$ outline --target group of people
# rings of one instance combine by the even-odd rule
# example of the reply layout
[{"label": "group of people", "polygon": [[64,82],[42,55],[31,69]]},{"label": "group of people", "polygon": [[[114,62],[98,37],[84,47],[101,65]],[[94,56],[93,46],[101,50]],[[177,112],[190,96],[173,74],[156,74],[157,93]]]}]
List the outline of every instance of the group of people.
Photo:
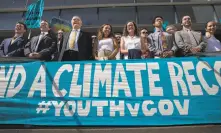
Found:
[{"label": "group of people", "polygon": [[195,31],[191,28],[192,24],[190,16],[182,16],[182,30],[178,31],[174,25],[169,25],[164,30],[163,23],[163,17],[159,16],[154,17],[152,23],[154,27],[154,32],[148,35],[148,31],[144,28],[139,31],[136,23],[132,21],[128,22],[124,27],[123,34],[114,34],[112,26],[109,24],[103,24],[98,30],[97,36],[91,36],[90,33],[82,31],[82,19],[78,16],[74,16],[71,21],[73,31],[65,33],[62,29],[58,31],[56,36],[51,32],[50,25],[46,20],[42,20],[40,24],[40,35],[32,37],[30,40],[26,41],[23,35],[27,30],[26,24],[18,22],[15,27],[15,33],[14,37],[3,40],[0,46],[0,57],[25,57],[45,61],[70,61],[93,60],[137,59],[156,58],[182,57],[201,52],[212,52],[221,51],[221,42],[215,38],[214,34],[216,30],[216,22],[210,20],[205,27],[206,32],[204,37],[200,32]]}]

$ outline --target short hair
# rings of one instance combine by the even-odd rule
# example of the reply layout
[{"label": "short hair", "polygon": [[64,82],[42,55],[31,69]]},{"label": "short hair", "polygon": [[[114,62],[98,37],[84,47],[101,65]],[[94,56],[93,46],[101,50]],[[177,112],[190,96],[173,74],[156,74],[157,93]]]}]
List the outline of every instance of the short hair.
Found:
[{"label": "short hair", "polygon": [[51,28],[51,22],[50,24],[47,20],[44,19],[40,21],[43,22],[43,21],[48,23],[49,28]]},{"label": "short hair", "polygon": [[154,24],[156,19],[159,18],[161,18],[163,21],[163,17],[161,16],[155,16],[152,21],[152,24]]},{"label": "short hair", "polygon": [[183,17],[182,15],[181,22],[182,25],[183,18],[186,16],[189,16],[191,20],[191,16],[189,15],[184,15]]},{"label": "short hair", "polygon": [[27,29],[28,29],[26,24],[24,22],[20,21],[19,21],[15,24],[19,24],[23,25],[25,30],[27,31]]}]

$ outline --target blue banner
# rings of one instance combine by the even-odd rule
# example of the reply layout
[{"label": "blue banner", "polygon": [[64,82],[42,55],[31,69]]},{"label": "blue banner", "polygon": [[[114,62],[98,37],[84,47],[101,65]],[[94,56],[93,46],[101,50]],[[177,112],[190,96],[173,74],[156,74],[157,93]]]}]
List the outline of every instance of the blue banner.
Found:
[{"label": "blue banner", "polygon": [[25,17],[25,24],[26,24],[28,28],[39,28],[40,26],[41,18],[43,14],[44,6],[44,0],[38,0],[37,2],[32,4],[27,7],[27,11]]},{"label": "blue banner", "polygon": [[110,61],[65,62],[36,62],[12,64],[0,64],[0,124],[22,124],[45,125],[62,125],[85,126],[124,126],[128,125],[139,126],[181,125],[190,124],[202,124],[221,123],[221,62],[221,57],[206,57],[204,58],[182,58],[160,59],[138,60]]}]

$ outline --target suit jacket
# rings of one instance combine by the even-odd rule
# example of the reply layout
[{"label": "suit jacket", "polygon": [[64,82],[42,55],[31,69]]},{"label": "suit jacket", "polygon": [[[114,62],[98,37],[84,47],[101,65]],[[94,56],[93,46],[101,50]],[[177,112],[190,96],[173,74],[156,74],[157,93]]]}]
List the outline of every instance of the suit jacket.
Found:
[{"label": "suit jacket", "polygon": [[179,54],[182,55],[188,55],[186,54],[190,53],[190,48],[194,47],[198,47],[202,49],[201,53],[202,52],[205,50],[205,49],[207,45],[207,43],[200,32],[197,32],[192,30],[193,36],[197,44],[198,45],[195,45],[191,44],[190,38],[187,32],[183,30],[179,31],[178,30],[175,34],[175,41],[179,49]]},{"label": "suit jacket", "polygon": [[[151,33],[148,37],[149,41],[150,41],[149,48],[150,52],[154,55],[152,56],[161,56],[159,55],[163,52],[162,47],[160,41],[160,34],[156,34],[156,31],[155,33]],[[178,49],[176,43],[175,44],[173,35],[169,34],[165,32],[164,33],[164,34],[166,38],[167,44],[167,48],[168,46],[167,50],[172,50],[175,54],[177,50]]]},{"label": "suit jacket", "polygon": [[[92,39],[90,34],[81,30],[80,31],[79,36],[77,41],[78,47],[78,60],[91,60],[92,58]],[[62,48],[60,53],[59,58],[58,60],[61,61],[63,60],[63,54],[64,56],[65,52],[68,52],[67,48],[69,37],[71,32],[67,32],[69,33],[64,33],[63,40]],[[71,57],[70,59],[67,60],[72,61]]]},{"label": "suit jacket", "polygon": [[60,41],[58,40],[57,39],[56,51],[52,56],[52,60],[54,61],[58,61],[59,56],[61,51],[63,42],[63,37]]},{"label": "suit jacket", "polygon": [[0,57],[8,56],[11,57],[24,57],[24,47],[26,43],[26,40],[22,37],[18,37],[11,45],[12,38],[10,38],[4,39],[0,45]]},{"label": "suit jacket", "polygon": [[[52,55],[56,50],[56,41],[53,37],[52,38],[50,34],[45,35],[41,40],[40,40],[37,51],[36,52],[40,54],[41,55],[41,59],[40,57],[39,60],[50,61],[52,57]],[[35,47],[36,49],[37,43],[38,45],[39,36],[34,36],[36,37],[32,37],[31,39],[25,46],[24,52],[25,56],[27,56],[31,53],[35,52]]]}]

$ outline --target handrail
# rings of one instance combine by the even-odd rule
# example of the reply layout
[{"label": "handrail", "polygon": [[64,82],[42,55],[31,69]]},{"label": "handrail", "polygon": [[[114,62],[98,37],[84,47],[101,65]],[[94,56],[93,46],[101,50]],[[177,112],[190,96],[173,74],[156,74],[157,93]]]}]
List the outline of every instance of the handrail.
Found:
[{"label": "handrail", "polygon": [[[155,2],[148,3],[150,2],[142,3],[127,3],[109,4],[99,4],[81,5],[64,6],[60,6],[46,7],[44,9],[45,11],[52,10],[72,9],[87,8],[99,8],[116,7],[125,7],[142,6],[173,6],[190,5],[221,5],[221,1],[209,1],[207,2],[161,2],[157,3]],[[0,13],[7,12],[23,12],[27,10],[24,8],[1,8],[0,11]]]}]

